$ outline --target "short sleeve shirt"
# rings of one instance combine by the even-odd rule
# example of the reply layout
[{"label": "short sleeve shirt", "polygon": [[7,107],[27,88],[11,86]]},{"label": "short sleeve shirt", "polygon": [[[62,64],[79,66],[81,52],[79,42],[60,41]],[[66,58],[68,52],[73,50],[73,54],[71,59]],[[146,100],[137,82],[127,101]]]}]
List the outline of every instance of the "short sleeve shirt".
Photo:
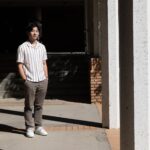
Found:
[{"label": "short sleeve shirt", "polygon": [[18,47],[17,54],[17,62],[23,64],[23,68],[25,72],[25,74],[27,78],[27,80],[34,82],[44,81],[42,80],[46,79],[46,77],[44,71],[44,66],[43,61],[47,60],[47,54],[45,46],[42,43],[38,42],[37,43],[35,47],[33,47],[31,43],[27,41],[26,41]]}]

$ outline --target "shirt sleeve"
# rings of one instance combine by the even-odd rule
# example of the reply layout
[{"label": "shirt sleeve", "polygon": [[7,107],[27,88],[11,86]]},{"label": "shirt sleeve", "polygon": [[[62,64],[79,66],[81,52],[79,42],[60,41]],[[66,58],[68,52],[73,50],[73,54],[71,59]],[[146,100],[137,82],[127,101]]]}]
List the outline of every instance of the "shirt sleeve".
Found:
[{"label": "shirt sleeve", "polygon": [[20,63],[24,63],[24,52],[22,48],[20,47],[18,47],[17,54],[17,62]]},{"label": "shirt sleeve", "polygon": [[47,60],[48,59],[47,54],[47,52],[45,46],[43,46],[43,51],[44,49],[43,56],[43,60]]}]

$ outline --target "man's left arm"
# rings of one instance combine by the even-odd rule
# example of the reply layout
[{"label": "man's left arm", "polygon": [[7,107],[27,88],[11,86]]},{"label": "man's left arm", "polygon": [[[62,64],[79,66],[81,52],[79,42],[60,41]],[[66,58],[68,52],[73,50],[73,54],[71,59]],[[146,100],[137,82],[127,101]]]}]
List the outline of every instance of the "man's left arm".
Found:
[{"label": "man's left arm", "polygon": [[44,71],[45,75],[48,80],[48,68],[46,60],[43,61]]}]

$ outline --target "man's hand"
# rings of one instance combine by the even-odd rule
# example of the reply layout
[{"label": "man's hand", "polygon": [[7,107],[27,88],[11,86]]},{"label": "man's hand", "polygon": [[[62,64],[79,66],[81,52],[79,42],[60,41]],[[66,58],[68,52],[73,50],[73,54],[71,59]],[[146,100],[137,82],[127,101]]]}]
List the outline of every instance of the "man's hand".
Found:
[{"label": "man's hand", "polygon": [[26,81],[26,76],[23,68],[23,64],[21,63],[19,63],[18,66],[19,73],[21,77],[23,80],[24,81]]}]

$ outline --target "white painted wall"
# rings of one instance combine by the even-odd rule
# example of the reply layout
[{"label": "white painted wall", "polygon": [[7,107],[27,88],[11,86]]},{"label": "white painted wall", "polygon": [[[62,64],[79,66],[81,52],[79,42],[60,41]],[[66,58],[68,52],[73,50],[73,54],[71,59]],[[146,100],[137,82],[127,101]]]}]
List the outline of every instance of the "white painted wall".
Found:
[{"label": "white painted wall", "polygon": [[[147,23],[148,27],[148,32],[147,30],[148,34],[148,40],[147,38],[148,42],[148,129],[147,134],[148,132],[148,138],[147,136],[149,142],[150,140],[150,1],[148,0],[147,3],[147,15],[148,13],[147,17],[148,25]],[[150,150],[150,143],[148,143],[148,150]]]},{"label": "white painted wall", "polygon": [[119,33],[118,12],[118,0],[108,0],[108,57],[109,81],[109,128],[119,128],[120,126],[120,119],[119,113],[120,115],[119,108],[119,70]]},{"label": "white painted wall", "polygon": [[119,30],[118,9],[118,0],[111,0],[105,1],[107,0],[101,0],[100,2],[99,0],[100,5],[99,9],[100,16],[99,14],[100,19],[100,23],[99,27],[101,32],[101,45],[102,67],[102,100],[103,98],[102,105],[102,121],[103,127],[114,128],[120,128],[120,117],[119,90],[120,89],[119,84]]},{"label": "white painted wall", "polygon": [[120,62],[120,70],[121,77],[120,75],[121,94],[120,92],[121,98],[121,130],[120,128],[121,134],[121,150],[150,150],[150,2],[147,0],[133,0],[133,8],[132,5],[132,1],[130,0],[124,1],[120,0],[120,30],[120,48],[121,46],[120,53],[121,53]]},{"label": "white painted wall", "polygon": [[149,105],[149,99],[150,101],[148,85],[149,81],[148,80],[150,71],[148,68],[148,57],[150,50],[148,46],[150,42],[149,38],[148,40],[149,30],[150,26],[148,26],[148,21],[150,17],[147,13],[147,4],[148,0],[134,0],[133,3],[133,31],[134,59],[134,130],[135,136],[134,134],[135,144],[135,150],[148,150],[150,147],[149,148],[150,141],[148,132],[150,127],[148,121],[150,116],[149,112],[148,114],[150,108]]}]

